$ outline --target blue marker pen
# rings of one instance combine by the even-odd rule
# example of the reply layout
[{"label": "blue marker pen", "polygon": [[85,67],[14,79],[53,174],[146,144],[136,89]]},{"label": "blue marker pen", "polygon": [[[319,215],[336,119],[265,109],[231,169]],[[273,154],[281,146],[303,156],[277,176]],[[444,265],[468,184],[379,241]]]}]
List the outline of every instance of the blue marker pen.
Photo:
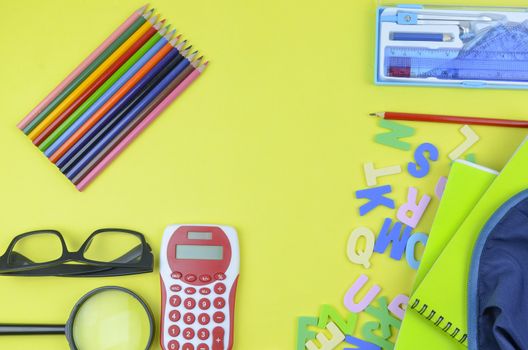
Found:
[{"label": "blue marker pen", "polygon": [[433,33],[411,32],[390,32],[390,40],[397,41],[418,41],[441,42],[449,42],[454,40],[454,36],[452,34],[444,33]]}]

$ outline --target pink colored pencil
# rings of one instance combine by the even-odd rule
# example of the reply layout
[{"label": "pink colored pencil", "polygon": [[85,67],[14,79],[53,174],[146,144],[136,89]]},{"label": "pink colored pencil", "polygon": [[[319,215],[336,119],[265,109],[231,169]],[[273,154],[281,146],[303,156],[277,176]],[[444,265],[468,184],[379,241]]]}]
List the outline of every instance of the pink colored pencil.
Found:
[{"label": "pink colored pencil", "polygon": [[76,185],[76,188],[80,191],[84,190],[115,158],[155,119],[161,113],[200,75],[209,63],[207,62],[198,67],[185,79],[155,108],[138,124],[136,128],[129,133],[120,143],[89,172],[83,180]]},{"label": "pink colored pencil", "polygon": [[122,24],[73,71],[41,102],[16,126],[22,130],[52,101],[60,94],[63,89],[67,86],[83,71],[113,42],[133,23],[142,15],[148,6],[147,4],[136,11]]}]

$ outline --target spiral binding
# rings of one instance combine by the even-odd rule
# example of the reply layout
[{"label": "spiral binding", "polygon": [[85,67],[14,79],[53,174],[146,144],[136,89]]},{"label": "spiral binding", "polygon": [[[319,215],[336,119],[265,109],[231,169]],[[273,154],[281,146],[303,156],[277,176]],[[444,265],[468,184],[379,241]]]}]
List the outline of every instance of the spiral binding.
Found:
[{"label": "spiral binding", "polygon": [[460,328],[456,327],[450,322],[443,324],[445,318],[441,315],[437,315],[437,312],[426,304],[425,303],[421,304],[419,299],[415,298],[412,304],[411,303],[411,308],[423,316],[428,320],[432,322],[443,331],[449,335],[460,343],[466,346],[467,338],[467,333],[462,333]]}]

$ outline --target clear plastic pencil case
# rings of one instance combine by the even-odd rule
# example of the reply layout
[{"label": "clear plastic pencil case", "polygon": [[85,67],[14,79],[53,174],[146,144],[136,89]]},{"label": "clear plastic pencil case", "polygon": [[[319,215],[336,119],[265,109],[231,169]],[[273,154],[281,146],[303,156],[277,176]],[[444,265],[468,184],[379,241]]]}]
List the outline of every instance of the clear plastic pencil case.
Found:
[{"label": "clear plastic pencil case", "polygon": [[376,83],[384,85],[407,85],[527,89],[528,85],[528,9],[523,8],[426,6],[412,5],[378,6],[377,14],[376,70],[375,75]]}]

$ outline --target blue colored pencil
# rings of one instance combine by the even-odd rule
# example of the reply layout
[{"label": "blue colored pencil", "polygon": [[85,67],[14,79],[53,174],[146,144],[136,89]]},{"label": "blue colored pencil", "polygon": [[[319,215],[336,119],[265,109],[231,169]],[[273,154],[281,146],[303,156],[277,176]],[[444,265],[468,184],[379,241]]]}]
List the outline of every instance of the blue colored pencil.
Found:
[{"label": "blue colored pencil", "polygon": [[453,41],[454,39],[453,35],[446,33],[432,33],[410,32],[394,32],[390,34],[390,39],[396,41],[417,41],[440,42],[444,42]]},{"label": "blue colored pencil", "polygon": [[87,154],[83,156],[75,166],[69,171],[65,175],[71,180],[81,171],[86,167],[95,156],[102,151],[111,140],[119,135],[119,134],[143,109],[147,107],[149,103],[169,85],[171,81],[175,79],[190,63],[190,62],[187,58],[182,61],[155,87],[121,119],[118,124],[104,136],[93,148],[89,150]]}]

